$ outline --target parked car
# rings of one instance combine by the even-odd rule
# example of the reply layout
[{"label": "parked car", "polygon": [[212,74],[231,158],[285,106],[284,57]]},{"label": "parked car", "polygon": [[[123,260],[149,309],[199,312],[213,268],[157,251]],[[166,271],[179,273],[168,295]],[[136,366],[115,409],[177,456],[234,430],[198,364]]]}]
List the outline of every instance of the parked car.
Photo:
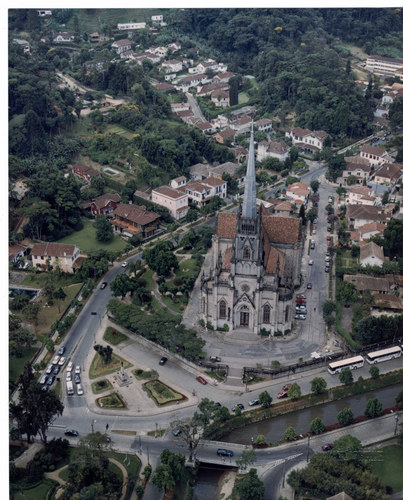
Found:
[{"label": "parked car", "polygon": [[210,356],[210,361],[217,362],[221,362],[221,357],[217,356]]},{"label": "parked car", "polygon": [[329,262],[330,260],[330,256],[326,255],[325,260],[325,262]]},{"label": "parked car", "polygon": [[181,428],[177,428],[172,431],[173,436],[177,437],[178,436],[180,435],[182,431],[181,432]]},{"label": "parked car", "polygon": [[326,266],[325,268],[325,272],[328,273],[329,273],[329,266]]},{"label": "parked car", "polygon": [[52,363],[53,365],[57,365],[59,362],[60,358],[61,357],[57,355],[53,358]]},{"label": "parked car", "polygon": [[47,381],[47,385],[50,386],[54,383],[56,377],[54,376],[56,375],[50,375]]},{"label": "parked car", "polygon": [[43,375],[39,381],[41,385],[45,385],[47,383],[48,379],[48,375]]},{"label": "parked car", "polygon": [[101,289],[105,289],[108,283],[106,282],[102,282],[101,286],[100,287]]},{"label": "parked car", "polygon": [[233,451],[226,449],[217,449],[217,455],[224,457],[233,457],[234,454]]},{"label": "parked car", "polygon": [[126,268],[128,266],[128,262],[127,261],[123,261],[125,262],[122,262],[121,266],[122,268]]},{"label": "parked car", "polygon": [[66,360],[66,358],[65,357],[61,357],[58,362],[59,367],[60,366],[63,366]]},{"label": "parked car", "polygon": [[67,372],[66,373],[66,382],[71,382],[72,380],[72,373],[73,372],[69,371]]},{"label": "parked car", "polygon": [[82,395],[84,394],[83,389],[81,384],[77,384],[77,395]]},{"label": "parked car", "polygon": [[71,372],[73,367],[73,365],[72,361],[70,361],[67,366],[66,370],[67,372]]},{"label": "parked car", "polygon": [[53,371],[54,366],[51,363],[47,368],[45,372],[46,374],[50,375]]},{"label": "parked car", "polygon": [[255,406],[260,404],[260,400],[258,399],[254,399],[248,402],[249,406]]},{"label": "parked car", "polygon": [[166,358],[165,356],[161,358],[159,362],[159,365],[165,365],[165,364],[167,361],[167,356]]},{"label": "parked car", "polygon": [[66,349],[65,346],[61,346],[58,351],[58,355],[61,355],[59,356],[63,355]]},{"label": "parked car", "polygon": [[307,285],[307,289],[312,289],[312,283],[308,283]]},{"label": "parked car", "polygon": [[216,407],[221,407],[221,403],[219,402],[214,402],[213,406]]},{"label": "parked car", "polygon": [[277,396],[280,399],[288,397],[288,391],[282,391],[278,393]]},{"label": "parked car", "polygon": [[54,365],[53,372],[51,372],[55,375],[56,375],[60,372],[61,368],[61,366],[57,365],[55,367]]},{"label": "parked car", "polygon": [[316,235],[316,229],[313,229],[312,232],[313,235]]},{"label": "parked car", "polygon": [[315,249],[315,242],[312,242],[310,247],[312,250]]},{"label": "parked car", "polygon": [[327,443],[323,445],[322,448],[323,451],[328,451],[332,450],[334,446],[333,443]]},{"label": "parked car", "polygon": [[80,376],[79,374],[75,374],[74,377],[74,381],[76,384],[80,384],[81,382]]},{"label": "parked car", "polygon": [[233,407],[231,408],[232,412],[233,410],[234,412],[237,407],[241,409],[242,410],[244,410],[244,405],[241,403],[237,403],[239,404],[233,405]]},{"label": "parked car", "polygon": [[75,374],[79,374],[81,373],[81,369],[80,365],[76,365],[75,370]]},{"label": "parked car", "polygon": [[296,314],[295,317],[295,319],[304,320],[306,320],[306,315],[304,314]]},{"label": "parked car", "polygon": [[284,392],[288,392],[289,388],[291,387],[292,383],[288,383],[286,384],[282,387],[282,391]]},{"label": "parked car", "polygon": [[314,260],[310,259],[308,264],[311,265],[313,265],[313,261]]},{"label": "parked car", "polygon": [[197,376],[199,377],[196,377],[196,380],[202,384],[205,385],[207,385],[207,381],[201,376]]},{"label": "parked car", "polygon": [[327,226],[327,232],[331,232],[331,226]]},{"label": "parked car", "polygon": [[79,435],[78,431],[71,429],[66,429],[64,434],[67,436],[71,436],[76,437]]}]

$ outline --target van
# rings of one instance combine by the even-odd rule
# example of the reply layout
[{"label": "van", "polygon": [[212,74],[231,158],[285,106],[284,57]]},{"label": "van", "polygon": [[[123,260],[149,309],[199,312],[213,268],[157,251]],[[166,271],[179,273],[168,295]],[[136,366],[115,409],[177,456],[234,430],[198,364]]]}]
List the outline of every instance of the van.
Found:
[{"label": "van", "polygon": [[72,381],[67,381],[69,382],[66,382],[67,395],[74,395],[74,387]]}]

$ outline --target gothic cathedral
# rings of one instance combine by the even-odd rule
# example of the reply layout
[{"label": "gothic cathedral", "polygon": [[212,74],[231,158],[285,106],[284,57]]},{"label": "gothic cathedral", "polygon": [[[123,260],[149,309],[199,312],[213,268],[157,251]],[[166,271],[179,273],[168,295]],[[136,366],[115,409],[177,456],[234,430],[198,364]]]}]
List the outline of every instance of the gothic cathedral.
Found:
[{"label": "gothic cathedral", "polygon": [[237,213],[218,213],[216,225],[216,233],[213,237],[212,252],[212,265],[207,275],[203,272],[201,279],[201,292],[200,317],[215,328],[228,327],[229,331],[241,329],[248,332],[257,334],[263,329],[272,333],[291,329],[295,310],[293,297],[295,288],[300,284],[300,271],[302,247],[302,235],[300,221],[298,217],[270,214],[262,204],[257,208],[256,195],[255,162],[253,128],[252,124],[243,204],[239,208]]}]

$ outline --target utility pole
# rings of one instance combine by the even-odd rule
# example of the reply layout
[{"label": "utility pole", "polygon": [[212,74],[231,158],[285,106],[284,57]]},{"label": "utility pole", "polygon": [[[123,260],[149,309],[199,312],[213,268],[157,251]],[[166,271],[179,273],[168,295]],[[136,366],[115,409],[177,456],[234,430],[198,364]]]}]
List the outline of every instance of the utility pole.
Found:
[{"label": "utility pole", "polygon": [[309,452],[310,438],[310,434],[308,434],[307,450],[306,462],[308,463],[309,461]]}]

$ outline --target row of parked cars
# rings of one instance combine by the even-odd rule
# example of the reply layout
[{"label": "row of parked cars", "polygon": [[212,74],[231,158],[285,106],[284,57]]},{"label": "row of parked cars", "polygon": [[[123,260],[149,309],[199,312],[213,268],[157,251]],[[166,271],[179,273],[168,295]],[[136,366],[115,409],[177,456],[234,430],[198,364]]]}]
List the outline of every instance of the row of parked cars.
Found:
[{"label": "row of parked cars", "polygon": [[298,294],[296,297],[296,312],[295,319],[304,320],[306,319],[307,309],[306,300],[306,296],[303,294]]}]

